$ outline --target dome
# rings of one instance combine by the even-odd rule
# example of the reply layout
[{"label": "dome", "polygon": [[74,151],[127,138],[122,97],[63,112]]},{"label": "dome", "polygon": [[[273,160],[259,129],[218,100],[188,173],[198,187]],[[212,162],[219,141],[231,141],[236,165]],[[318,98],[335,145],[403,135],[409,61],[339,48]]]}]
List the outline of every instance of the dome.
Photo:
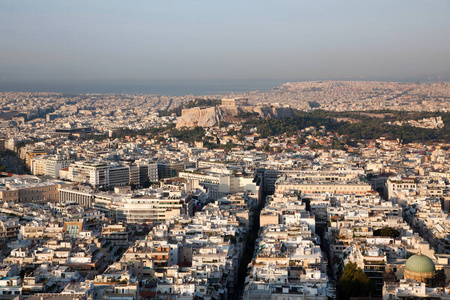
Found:
[{"label": "dome", "polygon": [[434,273],[436,269],[435,270],[435,265],[431,259],[427,256],[420,254],[419,254],[411,256],[406,262],[405,265],[405,270],[416,273]]}]

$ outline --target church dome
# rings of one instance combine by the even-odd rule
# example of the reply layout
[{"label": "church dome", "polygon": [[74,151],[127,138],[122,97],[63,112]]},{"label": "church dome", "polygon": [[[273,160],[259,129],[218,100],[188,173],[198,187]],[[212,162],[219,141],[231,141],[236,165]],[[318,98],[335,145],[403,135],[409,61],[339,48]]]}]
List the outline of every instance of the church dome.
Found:
[{"label": "church dome", "polygon": [[436,272],[435,265],[431,259],[427,256],[420,254],[419,254],[411,256],[406,262],[405,265],[405,270],[416,273],[432,273]]}]

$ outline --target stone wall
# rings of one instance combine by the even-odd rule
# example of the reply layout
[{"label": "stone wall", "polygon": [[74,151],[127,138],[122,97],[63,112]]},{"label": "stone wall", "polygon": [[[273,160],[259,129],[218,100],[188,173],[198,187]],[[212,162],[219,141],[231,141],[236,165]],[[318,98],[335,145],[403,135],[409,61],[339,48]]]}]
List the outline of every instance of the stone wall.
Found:
[{"label": "stone wall", "polygon": [[182,110],[182,115],[177,120],[177,128],[187,127],[192,128],[197,126],[204,127],[210,127],[218,125],[220,121],[231,122],[238,121],[237,117],[241,114],[252,113],[256,113],[262,118],[282,118],[294,116],[293,110],[289,107],[279,106],[259,105],[257,106],[221,106],[205,108],[198,108],[200,107]]}]

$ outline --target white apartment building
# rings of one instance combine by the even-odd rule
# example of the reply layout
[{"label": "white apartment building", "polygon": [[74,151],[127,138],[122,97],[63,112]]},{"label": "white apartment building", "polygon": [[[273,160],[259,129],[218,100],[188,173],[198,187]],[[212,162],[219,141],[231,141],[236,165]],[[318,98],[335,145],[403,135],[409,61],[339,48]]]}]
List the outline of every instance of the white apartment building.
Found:
[{"label": "white apartment building", "polygon": [[148,170],[148,177],[150,182],[157,182],[158,180],[158,168],[157,163],[150,163],[152,164],[147,164]]},{"label": "white apartment building", "polygon": [[128,223],[135,223],[139,224],[146,223],[161,223],[168,219],[177,215],[187,214],[191,215],[193,211],[193,203],[189,201],[190,198],[187,194],[183,194],[179,191],[153,191],[153,192],[137,195],[130,197],[124,197],[121,201],[117,210],[117,220],[118,222],[122,221]]},{"label": "white apartment building", "polygon": [[33,175],[44,175],[51,176],[54,178],[59,178],[59,173],[61,169],[68,168],[72,161],[64,158],[58,154],[54,156],[37,156],[31,158],[31,171]]},{"label": "white apartment building", "polygon": [[122,196],[117,194],[98,193],[94,195],[94,200],[93,207],[94,209],[99,211],[104,214],[106,218],[110,218],[115,220],[116,216],[116,211],[119,206],[121,202]]},{"label": "white apartment building", "polygon": [[318,170],[308,169],[304,170],[300,169],[285,169],[281,168],[269,169],[262,169],[257,170],[258,176],[263,182],[263,187],[267,193],[272,193],[275,191],[275,187],[277,180],[281,177],[301,179],[307,181],[315,181],[344,182],[351,181],[356,179],[360,176],[364,175],[364,169],[354,169],[348,168],[329,170]]},{"label": "white apartment building", "polygon": [[12,277],[0,277],[0,298],[3,299],[12,299],[17,296],[22,295],[22,278],[19,276],[14,276]]},{"label": "white apartment building", "polygon": [[72,181],[83,183],[87,183],[93,186],[105,186],[109,185],[109,167],[106,163],[86,162],[76,162],[69,165],[68,179]]},{"label": "white apartment building", "polygon": [[150,182],[158,182],[158,168],[156,163],[146,164],[146,163],[137,165],[131,164],[132,165],[109,164],[102,162],[75,162],[68,165],[68,170],[65,174],[65,179],[77,182],[90,184],[95,187],[104,186],[118,186],[127,185],[131,183],[136,184],[142,184],[148,177]]},{"label": "white apartment building", "polygon": [[192,189],[197,188],[201,186],[205,187],[208,191],[209,195],[211,199],[216,200],[222,195],[230,193],[235,193],[250,192],[258,195],[259,190],[259,186],[253,181],[253,177],[236,176],[232,174],[204,173],[196,172],[191,172],[183,171],[179,173],[180,177],[188,180]]},{"label": "white apartment building", "polygon": [[129,181],[130,185],[133,184],[140,184],[140,175],[139,166],[134,164],[131,164],[127,166],[129,169]]},{"label": "white apartment building", "polygon": [[416,180],[413,178],[389,177],[387,181],[388,195],[388,199],[398,196],[399,193],[406,195],[410,194],[412,191],[414,194],[417,188]]},{"label": "white apartment building", "polygon": [[430,172],[429,175],[431,178],[443,178],[450,179],[450,172],[442,172],[434,171],[436,172]]},{"label": "white apartment building", "polygon": [[370,184],[359,180],[345,181],[341,180],[337,181],[312,181],[300,179],[288,178],[280,178],[276,183],[276,193],[282,193],[286,191],[297,191],[300,193],[313,194],[320,193],[343,194],[352,194],[361,195],[373,193],[372,188]]}]

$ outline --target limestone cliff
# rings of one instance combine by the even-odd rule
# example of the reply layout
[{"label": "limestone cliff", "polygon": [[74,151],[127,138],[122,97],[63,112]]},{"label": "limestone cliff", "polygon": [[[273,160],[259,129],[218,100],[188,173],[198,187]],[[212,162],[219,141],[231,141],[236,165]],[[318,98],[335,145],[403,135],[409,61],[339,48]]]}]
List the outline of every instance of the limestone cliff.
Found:
[{"label": "limestone cliff", "polygon": [[204,127],[211,127],[217,125],[220,121],[231,122],[236,122],[240,121],[239,115],[257,114],[262,118],[284,118],[293,116],[293,111],[289,106],[275,105],[260,105],[256,106],[220,106],[205,108],[195,107],[197,108],[186,109],[182,111],[182,116],[177,119],[177,128],[187,127],[192,128],[197,126]]}]

